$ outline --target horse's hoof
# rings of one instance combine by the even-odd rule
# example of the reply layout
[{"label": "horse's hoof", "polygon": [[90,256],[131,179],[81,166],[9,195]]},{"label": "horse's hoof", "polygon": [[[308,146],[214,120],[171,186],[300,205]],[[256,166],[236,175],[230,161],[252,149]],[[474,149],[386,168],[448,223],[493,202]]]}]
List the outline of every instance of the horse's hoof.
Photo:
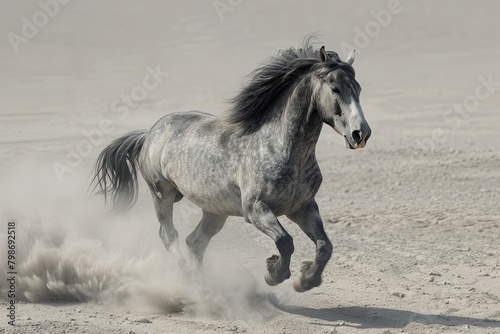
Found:
[{"label": "horse's hoof", "polygon": [[279,283],[274,280],[269,273],[270,272],[266,272],[264,278],[266,283],[270,286],[275,286],[279,284]]},{"label": "horse's hoof", "polygon": [[309,290],[302,287],[301,279],[299,278],[294,281],[293,286],[295,291],[301,293]]},{"label": "horse's hoof", "polygon": [[300,293],[307,291],[320,285],[322,280],[321,281],[321,276],[314,276],[313,268],[314,262],[312,261],[303,261],[301,265],[301,274],[299,278],[295,280],[293,285],[295,290]]}]

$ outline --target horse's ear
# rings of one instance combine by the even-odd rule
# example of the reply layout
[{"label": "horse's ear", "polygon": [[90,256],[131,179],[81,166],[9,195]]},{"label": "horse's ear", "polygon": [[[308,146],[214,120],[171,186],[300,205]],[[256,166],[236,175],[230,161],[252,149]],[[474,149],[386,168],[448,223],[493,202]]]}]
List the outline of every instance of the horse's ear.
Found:
[{"label": "horse's ear", "polygon": [[355,59],[355,55],[356,49],[354,49],[351,53],[346,61],[349,65],[352,65]]},{"label": "horse's ear", "polygon": [[323,45],[320,49],[320,58],[322,62],[326,62],[327,60],[327,55],[325,49],[325,48]]}]

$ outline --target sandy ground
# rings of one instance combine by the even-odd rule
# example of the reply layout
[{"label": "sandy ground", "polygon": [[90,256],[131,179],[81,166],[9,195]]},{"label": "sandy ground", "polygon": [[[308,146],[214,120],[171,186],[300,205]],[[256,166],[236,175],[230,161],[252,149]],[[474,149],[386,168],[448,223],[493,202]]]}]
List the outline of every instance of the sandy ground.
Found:
[{"label": "sandy ground", "polygon": [[[112,5],[95,0],[75,1],[8,2],[0,15],[1,48],[0,53],[0,172],[1,308],[0,333],[400,333],[500,333],[500,194],[500,162],[498,128],[500,124],[500,21],[496,18],[500,6],[494,1],[334,1],[204,1],[195,3],[152,0],[141,4],[128,0]],[[345,150],[342,138],[325,126],[316,153],[325,179],[317,198],[335,253],[325,271],[323,285],[304,294],[294,293],[291,280],[276,287],[267,287],[263,280],[265,258],[275,252],[273,242],[240,219],[231,218],[222,232],[214,238],[206,254],[206,282],[202,284],[185,279],[167,255],[157,235],[158,226],[144,181],[137,205],[124,215],[112,215],[102,207],[101,198],[86,198],[88,176],[97,155],[108,142],[128,130],[151,126],[160,116],[171,111],[201,109],[219,114],[243,81],[244,76],[278,48],[291,46],[311,31],[318,31],[322,42],[345,57],[344,48],[353,46],[359,50],[355,66],[363,91],[361,102],[374,133],[365,150]],[[8,325],[7,234],[9,220],[16,221],[16,327]],[[297,276],[300,261],[313,258],[313,246],[297,227],[285,219],[281,221],[294,238],[296,249],[292,263],[292,279]],[[175,209],[176,224],[183,238],[194,228],[200,216],[198,208],[183,200]],[[146,95],[125,107],[126,99],[151,71],[166,72]],[[24,26],[38,22],[34,30]],[[78,148],[87,147],[84,155]]]}]

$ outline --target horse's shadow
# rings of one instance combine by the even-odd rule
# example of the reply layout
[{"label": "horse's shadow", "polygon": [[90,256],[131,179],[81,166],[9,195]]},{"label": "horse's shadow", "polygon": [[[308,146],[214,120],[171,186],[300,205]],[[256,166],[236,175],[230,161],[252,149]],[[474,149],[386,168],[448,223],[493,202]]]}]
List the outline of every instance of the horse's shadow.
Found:
[{"label": "horse's shadow", "polygon": [[500,320],[492,319],[485,319],[447,315],[424,314],[410,311],[386,308],[368,307],[356,307],[358,306],[320,309],[301,307],[287,306],[289,307],[280,307],[282,311],[292,314],[299,315],[327,322],[320,325],[335,325],[340,322],[345,326],[350,326],[358,328],[403,328],[409,323],[418,323],[426,325],[456,326],[467,325],[485,328],[500,328]]}]

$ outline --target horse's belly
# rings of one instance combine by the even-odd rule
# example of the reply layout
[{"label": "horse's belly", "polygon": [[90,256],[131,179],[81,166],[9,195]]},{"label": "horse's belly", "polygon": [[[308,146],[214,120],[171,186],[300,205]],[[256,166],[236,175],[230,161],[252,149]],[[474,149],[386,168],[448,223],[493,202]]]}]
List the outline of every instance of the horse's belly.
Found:
[{"label": "horse's belly", "polygon": [[202,209],[216,214],[232,216],[242,216],[241,198],[239,190],[234,187],[228,187],[224,189],[216,189],[214,186],[209,192],[207,187],[205,190],[190,191],[189,189],[179,189],[180,192],[189,200],[194,204]]},{"label": "horse's belly", "polygon": [[234,172],[230,164],[221,157],[217,156],[213,154],[209,157],[191,153],[184,163],[180,165],[175,164],[171,166],[166,174],[169,180],[173,181],[179,191],[189,200],[199,207],[205,210],[216,214],[227,215],[241,215],[241,196],[240,189],[233,179]]},{"label": "horse's belly", "polygon": [[200,208],[215,214],[241,216],[241,196],[240,189],[237,184],[232,181],[232,174],[234,173],[228,164],[222,160],[216,161],[197,161],[188,159],[187,164],[172,166],[166,174],[168,178],[182,195]]}]

